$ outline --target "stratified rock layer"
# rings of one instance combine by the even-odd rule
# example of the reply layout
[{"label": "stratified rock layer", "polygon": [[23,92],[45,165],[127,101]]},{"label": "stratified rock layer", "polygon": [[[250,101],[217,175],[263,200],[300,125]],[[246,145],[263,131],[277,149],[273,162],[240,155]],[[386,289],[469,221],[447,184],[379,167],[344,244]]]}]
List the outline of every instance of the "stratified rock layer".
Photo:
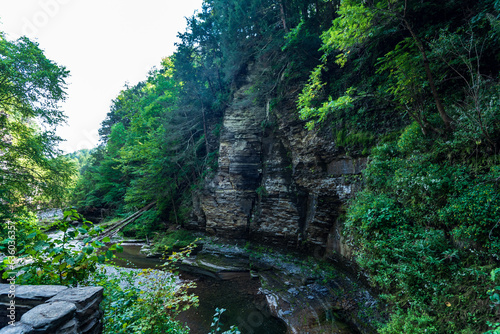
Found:
[{"label": "stratified rock layer", "polygon": [[0,284],[0,305],[5,311],[12,305],[12,318],[6,314],[0,321],[0,334],[29,334],[36,333],[59,334],[96,334],[102,332],[102,311],[98,308],[103,298],[103,287],[95,287],[68,288],[64,286],[46,285],[33,286],[29,285],[12,286],[8,284]]},{"label": "stratified rock layer", "polygon": [[352,259],[351,251],[342,238],[342,227],[338,219],[343,211],[343,205],[356,191],[359,186],[358,176],[366,164],[366,157],[349,157],[336,146],[329,134],[306,130],[303,121],[298,120],[293,95],[283,101],[290,101],[276,106],[270,111],[269,102],[258,99],[253,87],[260,68],[250,66],[234,96],[233,102],[225,112],[219,147],[218,169],[215,175],[206,180],[205,189],[194,196],[194,208],[191,226],[222,237],[245,239],[295,248],[307,248],[316,256],[322,257],[326,254],[338,254],[344,259]]},{"label": "stratified rock layer", "polygon": [[224,118],[219,148],[218,171],[215,177],[209,182],[201,200],[201,208],[203,212],[207,231],[230,237],[247,238],[251,228],[251,221],[257,196],[256,190],[259,186],[262,175],[262,147],[263,129],[261,124],[266,116],[265,108],[252,100],[252,86],[253,76],[249,75],[245,83],[234,95],[233,103],[226,111]]}]

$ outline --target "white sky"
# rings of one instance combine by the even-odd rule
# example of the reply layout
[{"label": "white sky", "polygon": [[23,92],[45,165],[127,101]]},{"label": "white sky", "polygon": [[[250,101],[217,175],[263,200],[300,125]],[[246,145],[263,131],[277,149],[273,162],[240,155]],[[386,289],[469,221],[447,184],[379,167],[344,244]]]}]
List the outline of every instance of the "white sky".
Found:
[{"label": "white sky", "polygon": [[59,147],[68,153],[80,149],[94,147],[98,141],[97,131],[109,110],[112,101],[123,88],[126,82],[132,85],[146,79],[148,71],[154,66],[159,66],[162,58],[171,55],[175,50],[174,42],[178,42],[177,33],[185,31],[186,25],[185,17],[191,17],[197,9],[201,8],[202,0],[34,0],[0,0],[0,30],[6,33],[9,40],[14,40],[23,35],[37,41],[47,57],[68,69],[71,75],[68,81],[67,100],[62,109],[68,117],[68,125],[58,127],[58,135],[67,140]]}]

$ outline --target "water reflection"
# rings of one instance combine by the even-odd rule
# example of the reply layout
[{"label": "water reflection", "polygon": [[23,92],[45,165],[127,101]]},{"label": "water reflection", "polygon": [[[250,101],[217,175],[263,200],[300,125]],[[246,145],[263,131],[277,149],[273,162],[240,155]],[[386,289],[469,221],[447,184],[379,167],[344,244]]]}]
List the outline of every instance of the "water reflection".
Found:
[{"label": "water reflection", "polygon": [[[192,334],[205,334],[209,332],[213,316],[217,307],[226,309],[221,318],[222,327],[225,331],[232,325],[237,325],[243,334],[285,334],[287,330],[284,323],[270,315],[264,295],[258,293],[260,283],[258,279],[251,279],[248,273],[239,273],[229,280],[221,280],[180,272],[181,279],[196,281],[197,287],[191,291],[199,296],[200,306],[181,313],[178,319],[189,326]],[[153,268],[163,263],[162,259],[148,258],[140,252],[141,245],[123,244],[124,252],[117,254],[116,264],[123,267],[148,268]]]}]

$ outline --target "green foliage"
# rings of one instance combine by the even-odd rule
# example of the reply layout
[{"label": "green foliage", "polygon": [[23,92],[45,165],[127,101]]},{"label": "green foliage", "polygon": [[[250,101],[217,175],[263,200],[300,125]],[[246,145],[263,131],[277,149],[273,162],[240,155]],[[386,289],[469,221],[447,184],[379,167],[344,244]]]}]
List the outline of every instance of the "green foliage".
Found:
[{"label": "green foliage", "polygon": [[198,304],[198,299],[194,294],[189,294],[187,290],[195,287],[194,283],[179,282],[175,272],[175,264],[189,255],[191,246],[179,253],[173,254],[169,260],[164,265],[157,269],[146,269],[141,271],[133,270],[129,271],[117,268],[115,274],[113,268],[105,268],[95,273],[91,283],[103,286],[104,290],[104,299],[102,304],[104,311],[103,319],[104,325],[104,333],[128,333],[147,334],[158,333],[187,334],[190,330],[174,319],[181,312]]},{"label": "green foliage", "polygon": [[370,235],[378,230],[389,227],[393,228],[404,224],[404,217],[401,210],[394,199],[391,198],[382,194],[378,195],[368,192],[364,192],[359,196],[358,196],[349,213],[348,227],[355,225],[360,227],[359,232],[366,236]]},{"label": "green foliage", "polygon": [[65,157],[57,157],[58,153],[57,145],[61,140],[55,133],[56,126],[64,122],[66,118],[57,105],[65,98],[65,80],[69,75],[68,71],[47,58],[37,44],[24,37],[12,42],[6,39],[0,31],[0,147],[2,168],[0,168],[0,222],[11,220],[22,214],[24,209],[39,206],[56,206],[64,202],[67,193],[66,188],[71,184],[71,178],[74,173],[74,165]]},{"label": "green foliage", "polygon": [[344,128],[338,131],[333,131],[336,132],[336,145],[344,148],[348,151],[353,148],[362,147],[363,149],[362,154],[367,155],[370,147],[372,147],[375,142],[376,138],[373,132],[367,131],[352,132],[348,133]]},{"label": "green foliage", "polygon": [[219,334],[217,333],[226,334],[241,334],[241,333],[236,326],[231,326],[229,330],[222,332],[221,331],[221,326],[224,325],[220,322],[221,316],[226,310],[223,308],[216,308],[212,323],[211,324],[211,330],[209,334]]},{"label": "green foliage", "polygon": [[189,231],[180,229],[182,230],[169,231],[157,235],[153,242],[154,246],[152,250],[155,253],[170,253],[179,249],[184,248],[193,243],[196,242],[196,238]]},{"label": "green foliage", "polygon": [[[500,286],[496,286],[492,289],[487,291],[487,293],[492,303],[491,307],[497,310],[500,308]],[[483,334],[496,334],[500,333],[500,322],[491,323],[491,321],[487,321],[488,326],[493,328]],[[495,284],[500,282],[499,276],[500,272],[500,267],[491,271],[491,281]]]},{"label": "green foliage", "polygon": [[126,237],[142,238],[146,238],[150,236],[154,231],[158,230],[159,220],[159,215],[157,210],[151,209],[142,214],[141,216],[132,223],[127,225],[123,230],[123,235]]},{"label": "green foliage", "polygon": [[[112,245],[104,255],[98,251],[104,246],[104,242],[109,242],[109,237],[101,242],[92,240],[100,231],[99,227],[93,228],[91,223],[84,220],[82,226],[71,228],[72,223],[83,218],[74,210],[66,210],[64,214],[64,218],[55,222],[51,227],[62,233],[59,238],[50,238],[35,225],[24,224],[18,233],[26,235],[26,241],[22,243],[17,242],[18,258],[20,265],[11,270],[4,272],[4,278],[14,273],[17,275],[16,282],[20,284],[58,284],[75,286],[88,278],[90,274],[96,270],[98,263],[103,263],[113,257],[112,250],[121,249],[120,246]],[[84,247],[81,247],[75,242],[79,236],[83,238]],[[5,250],[9,239],[4,239],[1,248]],[[1,269],[7,269],[8,264],[5,260]]]},{"label": "green foliage", "polygon": [[425,330],[437,333],[475,333],[486,328],[486,323],[492,316],[484,291],[488,288],[487,273],[493,262],[498,261],[499,241],[497,232],[499,211],[498,166],[478,168],[460,160],[450,160],[449,157],[456,157],[453,141],[432,140],[422,134],[418,123],[414,122],[404,130],[397,141],[384,143],[372,150],[371,161],[364,172],[366,187],[350,205],[346,218],[346,235],[356,248],[356,261],[370,276],[371,282],[382,290],[383,296],[392,306],[393,313],[389,322],[381,329],[381,333],[421,332]]},{"label": "green foliage", "polygon": [[157,202],[158,210],[144,216],[126,231],[136,233],[136,237],[143,237],[164,226],[159,221],[168,221],[179,224],[184,223],[182,193],[189,191],[191,185],[197,183],[212,152],[207,152],[205,136],[206,125],[200,110],[180,104],[183,97],[185,86],[178,81],[172,58],[164,58],[161,70],[152,70],[146,80],[133,87],[127,87],[115,100],[111,111],[103,124],[100,132],[105,144],[93,152],[88,165],[83,168],[81,177],[73,193],[73,198],[78,207],[89,211],[101,208],[110,210],[110,214],[122,211],[132,211],[153,201]]},{"label": "green foliage", "polygon": [[304,88],[298,99],[297,103],[301,119],[306,120],[312,118],[314,118],[306,124],[306,128],[313,129],[315,124],[323,122],[329,114],[339,110],[347,110],[352,107],[354,100],[352,96],[353,90],[349,89],[344,96],[342,96],[333,101],[331,97],[328,98],[328,102],[323,102],[320,106],[316,108],[312,106],[312,102],[316,95],[321,94],[321,90],[325,84],[320,81],[320,75],[323,68],[320,64],[312,73],[308,84]]},{"label": "green foliage", "polygon": [[440,333],[433,324],[436,320],[435,318],[427,314],[422,314],[420,310],[416,310],[412,308],[410,308],[405,312],[399,309],[392,317],[390,322],[383,328],[378,333],[385,334],[393,334],[406,333],[410,334],[431,333]]},{"label": "green foliage", "polygon": [[[322,63],[311,72],[309,80],[299,96],[297,103],[301,118],[308,121],[306,126],[310,129],[316,124],[331,120],[334,129],[352,133],[369,130],[376,136],[402,125],[400,116],[408,117],[417,122],[424,135],[432,133],[442,134],[454,126],[466,132],[463,141],[470,141],[479,135],[486,141],[491,151],[495,151],[497,144],[493,139],[498,133],[496,118],[498,107],[489,108],[487,103],[495,103],[489,88],[496,85],[485,79],[498,76],[498,67],[493,59],[485,54],[498,54],[500,38],[497,34],[491,34],[491,27],[496,26],[491,19],[493,13],[498,18],[498,6],[488,0],[470,3],[470,15],[463,15],[461,2],[450,1],[445,4],[411,0],[398,2],[382,0],[367,2],[350,0],[341,2],[331,26],[322,34]],[[294,39],[303,27],[299,26],[298,31],[292,30],[288,36]],[[438,115],[442,121],[434,122],[432,115]],[[433,15],[438,10],[442,15]]]},{"label": "green foliage", "polygon": [[373,27],[372,22],[374,18],[374,13],[363,4],[353,0],[342,1],[337,13],[338,17],[332,22],[332,27],[323,33],[321,37],[323,42],[321,49],[325,52],[323,59],[325,61],[327,56],[333,52],[340,52],[336,57],[336,63],[342,67],[346,64],[348,55],[353,49],[362,45],[365,39],[369,38]]},{"label": "green foliage", "polygon": [[268,193],[265,187],[266,186],[261,186],[256,189],[256,192],[259,198],[262,199],[263,197],[267,197],[268,195]]},{"label": "green foliage", "polygon": [[440,218],[443,223],[453,227],[451,231],[451,235],[458,240],[469,242],[469,247],[474,246],[487,249],[492,255],[496,255],[500,254],[500,237],[495,229],[499,220],[500,212],[500,196],[498,192],[498,188],[493,184],[488,184],[486,181],[469,187],[457,196],[450,199],[449,203],[439,212]]}]

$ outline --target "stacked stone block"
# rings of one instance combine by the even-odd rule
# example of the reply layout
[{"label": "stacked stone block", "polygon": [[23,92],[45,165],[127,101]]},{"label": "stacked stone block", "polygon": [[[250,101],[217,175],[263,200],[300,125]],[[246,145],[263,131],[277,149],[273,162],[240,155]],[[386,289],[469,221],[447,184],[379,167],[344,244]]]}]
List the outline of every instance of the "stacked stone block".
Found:
[{"label": "stacked stone block", "polygon": [[0,334],[29,334],[40,333],[63,334],[96,334],[102,332],[101,312],[98,307],[103,297],[103,289],[99,287],[91,287],[69,288],[62,286],[16,286],[15,295],[15,308],[16,320],[14,325],[9,325],[9,312],[8,308],[11,303],[8,295],[10,287],[8,284],[0,284]]}]

